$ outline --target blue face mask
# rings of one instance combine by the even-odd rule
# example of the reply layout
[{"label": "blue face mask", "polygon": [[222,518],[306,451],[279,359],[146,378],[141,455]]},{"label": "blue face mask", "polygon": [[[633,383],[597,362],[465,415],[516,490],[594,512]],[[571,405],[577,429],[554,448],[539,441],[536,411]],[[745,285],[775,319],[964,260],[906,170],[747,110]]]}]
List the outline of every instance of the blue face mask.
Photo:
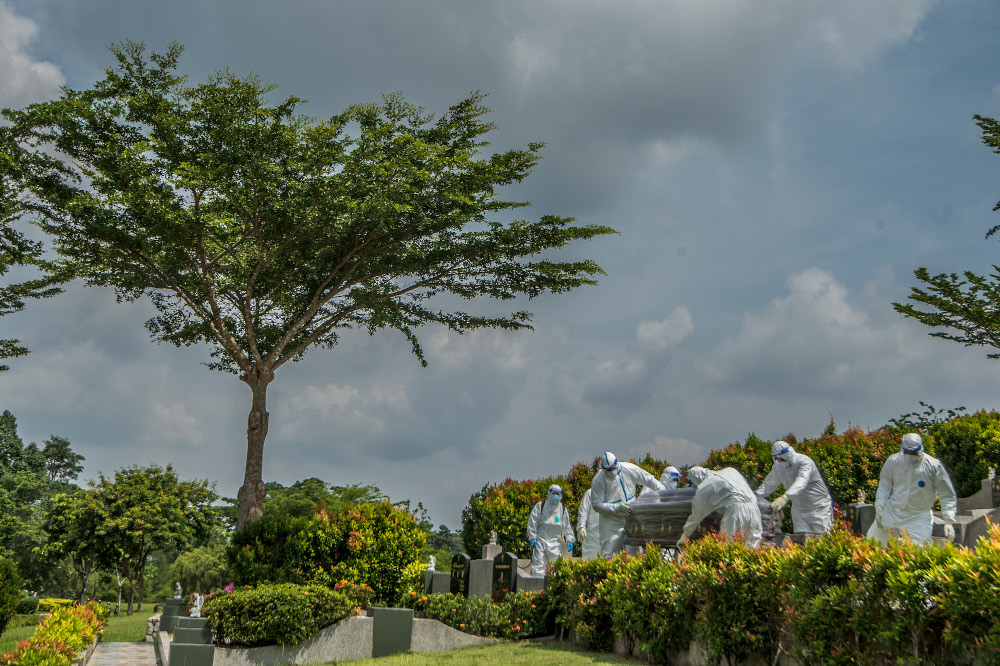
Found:
[{"label": "blue face mask", "polygon": [[548,496],[549,501],[552,502],[557,503],[561,502],[561,495],[553,493],[550,493]]}]

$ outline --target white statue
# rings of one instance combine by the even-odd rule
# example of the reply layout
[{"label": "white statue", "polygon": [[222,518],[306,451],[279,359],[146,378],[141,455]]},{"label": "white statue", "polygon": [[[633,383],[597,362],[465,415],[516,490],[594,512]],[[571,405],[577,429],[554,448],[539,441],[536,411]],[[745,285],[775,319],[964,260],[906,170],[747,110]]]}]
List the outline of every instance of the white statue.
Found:
[{"label": "white statue", "polygon": [[182,590],[180,582],[177,582],[175,588],[175,599],[180,599],[182,596]]},{"label": "white statue", "polygon": [[860,490],[859,493],[859,504],[865,504],[866,502],[866,495],[864,491],[865,490]]},{"label": "white statue", "polygon": [[489,544],[492,545],[497,545],[497,534],[495,530],[491,530]]},{"label": "white statue", "polygon": [[201,618],[201,610],[204,604],[204,597],[198,593],[195,593],[195,600],[191,610],[189,616],[193,618]]},{"label": "white statue", "polygon": [[996,472],[995,468],[991,466],[988,471],[988,478],[991,480],[995,478],[996,476]]},{"label": "white statue", "polygon": [[430,557],[429,555],[429,561],[427,569],[429,571],[436,571],[435,566],[436,568],[436,560],[435,556],[431,555]]}]

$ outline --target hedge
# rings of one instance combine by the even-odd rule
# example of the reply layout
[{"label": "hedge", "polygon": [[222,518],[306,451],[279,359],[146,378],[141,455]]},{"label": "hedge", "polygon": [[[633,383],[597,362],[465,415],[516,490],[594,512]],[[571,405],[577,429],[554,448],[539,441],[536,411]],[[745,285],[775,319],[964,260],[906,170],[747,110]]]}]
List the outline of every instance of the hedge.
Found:
[{"label": "hedge", "polygon": [[981,480],[987,477],[989,467],[1000,468],[1000,414],[995,411],[981,411],[951,419],[935,425],[931,430],[935,444],[935,454],[944,464],[950,473],[958,495],[964,497],[978,492],[981,488]]},{"label": "hedge", "polygon": [[242,646],[293,645],[309,638],[321,629],[360,611],[359,602],[347,594],[329,589],[320,585],[298,585],[286,583],[236,589],[232,592],[213,595],[206,601],[202,612],[215,634],[217,644]]},{"label": "hedge", "polygon": [[513,640],[543,636],[552,634],[553,597],[543,592],[519,592],[505,595],[502,599],[495,601],[488,597],[468,597],[452,594],[426,594],[410,593],[404,600],[404,606],[423,613],[425,617],[438,620],[463,632],[479,636]]},{"label": "hedge", "polygon": [[974,551],[947,545],[915,546],[907,541],[894,541],[886,548],[840,527],[801,546],[746,548],[741,543],[708,536],[688,545],[679,561],[664,560],[654,548],[641,557],[586,561],[558,560],[548,582],[560,625],[576,632],[577,639],[591,649],[610,650],[616,637],[642,648],[656,663],[666,663],[697,641],[710,659],[737,662],[755,657],[771,664],[782,651],[808,664],[967,663],[971,655],[992,666],[1000,665],[1000,526],[994,526]]}]

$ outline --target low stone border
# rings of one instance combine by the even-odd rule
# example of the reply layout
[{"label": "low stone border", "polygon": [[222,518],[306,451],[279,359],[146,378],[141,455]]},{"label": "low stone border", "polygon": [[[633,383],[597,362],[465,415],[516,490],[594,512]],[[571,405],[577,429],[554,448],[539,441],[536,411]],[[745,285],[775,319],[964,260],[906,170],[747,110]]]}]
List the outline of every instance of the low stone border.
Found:
[{"label": "low stone border", "polygon": [[[372,652],[374,619],[370,617],[354,616],[318,631],[313,637],[294,646],[268,646],[253,648],[234,648],[216,646],[213,659],[213,666],[279,666],[287,664],[310,664],[371,658]],[[445,651],[468,646],[496,644],[502,642],[498,639],[484,638],[461,632],[437,620],[422,618],[414,618],[411,639],[411,651],[425,653]],[[155,648],[163,666],[169,666],[169,658],[171,635],[159,630],[154,637]]]},{"label": "low stone border", "polygon": [[96,649],[99,640],[95,637],[91,643],[77,659],[74,663],[74,666],[86,666]]}]

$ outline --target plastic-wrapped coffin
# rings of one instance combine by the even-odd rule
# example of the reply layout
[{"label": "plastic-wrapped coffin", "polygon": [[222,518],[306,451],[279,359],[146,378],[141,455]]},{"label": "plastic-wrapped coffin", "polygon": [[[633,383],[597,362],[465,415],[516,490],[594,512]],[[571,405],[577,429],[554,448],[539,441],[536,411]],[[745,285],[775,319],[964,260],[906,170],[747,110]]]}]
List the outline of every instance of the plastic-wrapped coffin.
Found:
[{"label": "plastic-wrapped coffin", "polygon": [[[673,548],[682,533],[683,528],[691,512],[691,504],[696,491],[692,488],[679,488],[656,492],[646,491],[630,504],[632,510],[625,522],[624,544],[631,546],[644,546],[650,542],[657,546]],[[758,497],[757,502],[762,518],[762,543],[772,543],[776,532],[773,512],[770,501]],[[704,519],[692,537],[694,539],[708,532],[718,530],[720,519],[718,512],[714,512]]]}]

